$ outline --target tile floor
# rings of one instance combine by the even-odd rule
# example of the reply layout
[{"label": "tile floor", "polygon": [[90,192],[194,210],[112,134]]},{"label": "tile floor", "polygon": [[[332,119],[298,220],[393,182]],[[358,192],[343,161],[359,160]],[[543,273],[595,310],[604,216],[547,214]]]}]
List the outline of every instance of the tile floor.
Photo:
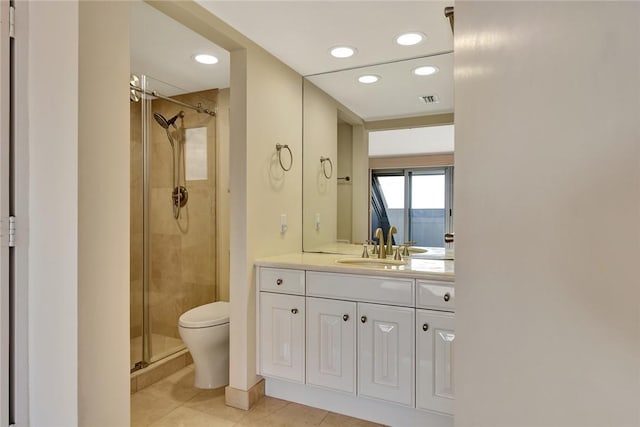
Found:
[{"label": "tile floor", "polygon": [[131,427],[232,427],[283,427],[306,426],[335,427],[373,427],[381,425],[270,397],[265,397],[249,411],[245,411],[226,406],[224,402],[224,388],[212,390],[201,390],[193,387],[194,372],[192,364],[159,382],[131,395]]}]

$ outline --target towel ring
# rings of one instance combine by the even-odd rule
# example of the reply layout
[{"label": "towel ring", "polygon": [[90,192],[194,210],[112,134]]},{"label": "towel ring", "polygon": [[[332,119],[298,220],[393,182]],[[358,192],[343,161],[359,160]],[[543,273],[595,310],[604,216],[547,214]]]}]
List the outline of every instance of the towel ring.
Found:
[{"label": "towel ring", "polygon": [[[277,145],[276,143],[276,151],[277,149],[279,163],[283,170],[286,171],[290,171],[292,166],[293,160],[292,152],[288,145],[287,144],[283,145],[278,143]],[[290,160],[288,168],[284,166],[281,156],[281,152],[283,148],[287,150],[289,152]]]},{"label": "towel ring", "polygon": [[[333,167],[331,159],[327,157],[321,157],[320,160],[321,165],[323,173],[325,177],[325,178],[330,179],[332,176],[333,171]],[[328,173],[327,172],[325,164],[328,163],[330,167],[330,169]]]}]

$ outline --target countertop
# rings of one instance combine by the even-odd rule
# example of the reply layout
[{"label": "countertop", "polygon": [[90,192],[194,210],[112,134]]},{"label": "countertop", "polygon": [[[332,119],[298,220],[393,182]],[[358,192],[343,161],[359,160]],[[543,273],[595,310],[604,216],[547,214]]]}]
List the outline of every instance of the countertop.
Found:
[{"label": "countertop", "polygon": [[431,258],[445,258],[443,249],[439,251],[427,248],[427,252],[414,255],[405,259],[408,264],[399,266],[369,266],[349,264],[338,264],[337,260],[343,258],[353,258],[359,255],[350,254],[318,253],[307,252],[303,253],[294,253],[257,259],[254,265],[262,267],[285,268],[351,274],[378,276],[388,276],[454,282],[454,261],[447,259],[427,259]]}]

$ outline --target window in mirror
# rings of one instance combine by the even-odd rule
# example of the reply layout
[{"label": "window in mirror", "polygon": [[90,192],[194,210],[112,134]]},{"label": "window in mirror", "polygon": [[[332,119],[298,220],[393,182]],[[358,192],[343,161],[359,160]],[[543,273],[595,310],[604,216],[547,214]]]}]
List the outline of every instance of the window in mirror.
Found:
[{"label": "window in mirror", "polygon": [[391,224],[399,230],[394,243],[397,243],[405,233],[404,223],[405,209],[405,178],[403,172],[387,172],[373,175],[372,184],[372,193],[371,207],[372,219],[371,223],[372,227],[371,235],[374,236],[376,228],[382,228],[386,237]]},{"label": "window in mirror", "polygon": [[452,198],[453,194],[453,167],[440,168],[408,169],[390,171],[386,170],[372,170],[371,207],[371,236],[377,228],[382,228],[386,237],[390,227],[395,226],[399,232],[393,237],[393,244],[400,244],[411,241],[414,246],[439,247],[446,247],[443,238],[445,233],[452,232],[453,216]]}]

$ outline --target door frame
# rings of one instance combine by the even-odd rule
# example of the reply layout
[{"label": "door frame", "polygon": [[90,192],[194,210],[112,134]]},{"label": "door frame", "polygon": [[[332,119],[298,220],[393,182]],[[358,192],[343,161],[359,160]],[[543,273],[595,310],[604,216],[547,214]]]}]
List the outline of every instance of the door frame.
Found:
[{"label": "door frame", "polygon": [[8,426],[10,421],[10,396],[9,392],[12,381],[12,374],[10,370],[10,343],[11,337],[10,330],[11,319],[9,271],[8,224],[9,214],[9,169],[10,165],[9,156],[10,152],[11,122],[10,79],[11,61],[9,27],[10,6],[9,2],[1,1],[0,6],[0,228],[0,366],[0,427]]},{"label": "door frame", "polygon": [[[28,77],[28,2],[0,1],[0,40],[0,90],[1,94],[0,117],[0,216],[2,223],[0,243],[0,286],[2,286],[0,308],[2,315],[2,333],[8,337],[2,339],[2,372],[8,372],[10,379],[7,383],[2,377],[2,399],[0,413],[0,426],[12,425],[18,427],[29,426],[28,313],[28,210],[29,170],[27,83]],[[14,246],[10,247],[7,236],[9,216],[16,217]],[[9,21],[10,7],[15,8],[13,37],[9,36]],[[2,311],[8,307],[8,323]]]}]

